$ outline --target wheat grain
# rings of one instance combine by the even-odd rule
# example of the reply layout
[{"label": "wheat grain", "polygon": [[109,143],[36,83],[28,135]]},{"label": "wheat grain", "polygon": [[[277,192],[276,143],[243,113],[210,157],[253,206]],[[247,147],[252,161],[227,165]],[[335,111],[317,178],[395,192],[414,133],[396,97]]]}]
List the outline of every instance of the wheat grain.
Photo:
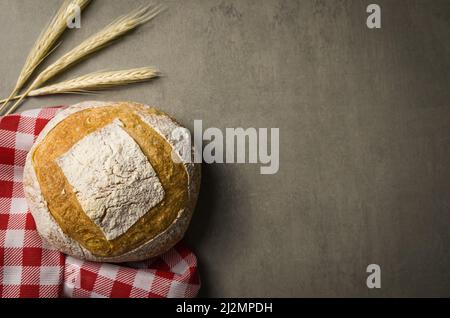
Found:
[{"label": "wheat grain", "polygon": [[111,88],[112,87],[147,81],[156,77],[159,76],[159,72],[149,67],[144,67],[135,69],[116,71],[98,72],[89,74],[70,80],[44,87],[30,92],[29,96],[37,96],[53,94],[72,93],[82,93],[89,92]]},{"label": "wheat grain", "polygon": [[51,53],[55,46],[57,41],[67,27],[67,21],[72,18],[73,18],[75,13],[74,6],[79,6],[81,10],[86,7],[91,0],[78,0],[68,1],[66,0],[51,20],[46,28],[41,33],[31,50],[19,75],[18,79],[12,92],[9,97],[0,108],[0,112],[7,106],[9,102],[20,90],[36,69],[47,56]]},{"label": "wheat grain", "polygon": [[161,8],[157,6],[153,7],[147,5],[146,7],[136,10],[127,15],[121,17],[97,33],[92,36],[60,58],[54,63],[48,67],[41,73],[38,76],[16,103],[7,111],[5,115],[12,113],[28,95],[31,91],[40,87],[50,79],[64,70],[80,61],[85,57],[103,48],[109,44],[114,40],[152,19],[161,12]]}]

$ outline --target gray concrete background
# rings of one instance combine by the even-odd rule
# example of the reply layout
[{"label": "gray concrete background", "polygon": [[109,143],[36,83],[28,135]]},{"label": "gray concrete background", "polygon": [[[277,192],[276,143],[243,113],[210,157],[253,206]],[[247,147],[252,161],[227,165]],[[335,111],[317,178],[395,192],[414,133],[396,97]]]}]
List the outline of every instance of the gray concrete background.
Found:
[{"label": "gray concrete background", "polygon": [[[223,0],[183,1],[167,1],[168,11],[130,36],[67,72],[61,79],[99,70],[154,65],[165,73],[165,77],[150,84],[137,85],[100,94],[92,98],[102,100],[131,100],[158,105],[192,129],[194,119],[203,119],[205,127],[280,127],[281,167],[277,176],[261,176],[257,165],[205,165],[201,198],[186,241],[198,254],[203,283],[201,296],[297,296],[359,296],[363,297],[394,296],[450,296],[450,91],[450,1],[401,0],[341,1]],[[61,0],[0,0],[1,96],[9,93],[33,42]],[[61,46],[49,60],[53,60],[114,18],[147,1],[97,0],[83,13],[83,29],[67,32]],[[75,103],[90,98],[81,96],[60,96],[27,100],[21,110],[44,106]],[[382,6],[382,30],[366,29],[366,6],[374,2]],[[380,264],[382,271],[382,289],[367,290],[365,267],[371,263]]]}]

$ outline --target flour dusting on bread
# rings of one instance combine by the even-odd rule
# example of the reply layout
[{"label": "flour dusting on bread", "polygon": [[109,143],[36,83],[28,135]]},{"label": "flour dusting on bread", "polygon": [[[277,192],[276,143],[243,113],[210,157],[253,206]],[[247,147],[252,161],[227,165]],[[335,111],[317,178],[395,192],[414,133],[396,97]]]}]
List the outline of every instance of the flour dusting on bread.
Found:
[{"label": "flour dusting on bread", "polygon": [[146,213],[164,199],[164,190],[156,173],[147,158],[132,137],[122,128],[123,124],[120,120],[116,120],[111,124],[90,134],[81,140],[66,153],[56,161],[73,188],[79,202],[85,212],[89,217],[102,231],[108,240],[112,240],[123,234]]}]

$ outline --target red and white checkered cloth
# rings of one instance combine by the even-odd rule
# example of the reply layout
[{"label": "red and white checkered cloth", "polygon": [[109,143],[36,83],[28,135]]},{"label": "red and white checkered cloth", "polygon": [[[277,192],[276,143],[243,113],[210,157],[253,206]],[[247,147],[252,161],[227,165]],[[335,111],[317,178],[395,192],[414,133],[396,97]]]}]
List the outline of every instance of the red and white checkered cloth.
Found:
[{"label": "red and white checkered cloth", "polygon": [[195,297],[200,287],[196,256],[181,243],[160,257],[146,261],[116,265],[83,261],[65,255],[44,245],[37,232],[34,221],[28,209],[23,190],[22,181],[23,170],[26,156],[38,134],[61,108],[55,107],[24,112],[19,115],[0,117],[0,298],[42,297],[46,298],[67,297],[117,297],[121,298],[136,297]]}]

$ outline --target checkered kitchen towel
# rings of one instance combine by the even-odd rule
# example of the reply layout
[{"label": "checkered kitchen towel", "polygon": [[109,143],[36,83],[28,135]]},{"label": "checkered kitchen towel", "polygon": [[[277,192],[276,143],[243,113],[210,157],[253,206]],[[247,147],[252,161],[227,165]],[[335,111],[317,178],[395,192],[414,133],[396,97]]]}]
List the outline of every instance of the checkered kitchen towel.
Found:
[{"label": "checkered kitchen towel", "polygon": [[22,184],[22,175],[26,156],[36,137],[48,122],[61,109],[57,107],[24,112],[20,115],[0,117],[0,298],[37,297],[53,298],[60,297],[117,297],[121,298],[136,297],[196,297],[200,286],[195,255],[185,247],[180,244],[162,256],[148,261],[116,265],[83,261],[65,255],[53,249],[44,246],[36,230],[35,224],[26,204]]}]

